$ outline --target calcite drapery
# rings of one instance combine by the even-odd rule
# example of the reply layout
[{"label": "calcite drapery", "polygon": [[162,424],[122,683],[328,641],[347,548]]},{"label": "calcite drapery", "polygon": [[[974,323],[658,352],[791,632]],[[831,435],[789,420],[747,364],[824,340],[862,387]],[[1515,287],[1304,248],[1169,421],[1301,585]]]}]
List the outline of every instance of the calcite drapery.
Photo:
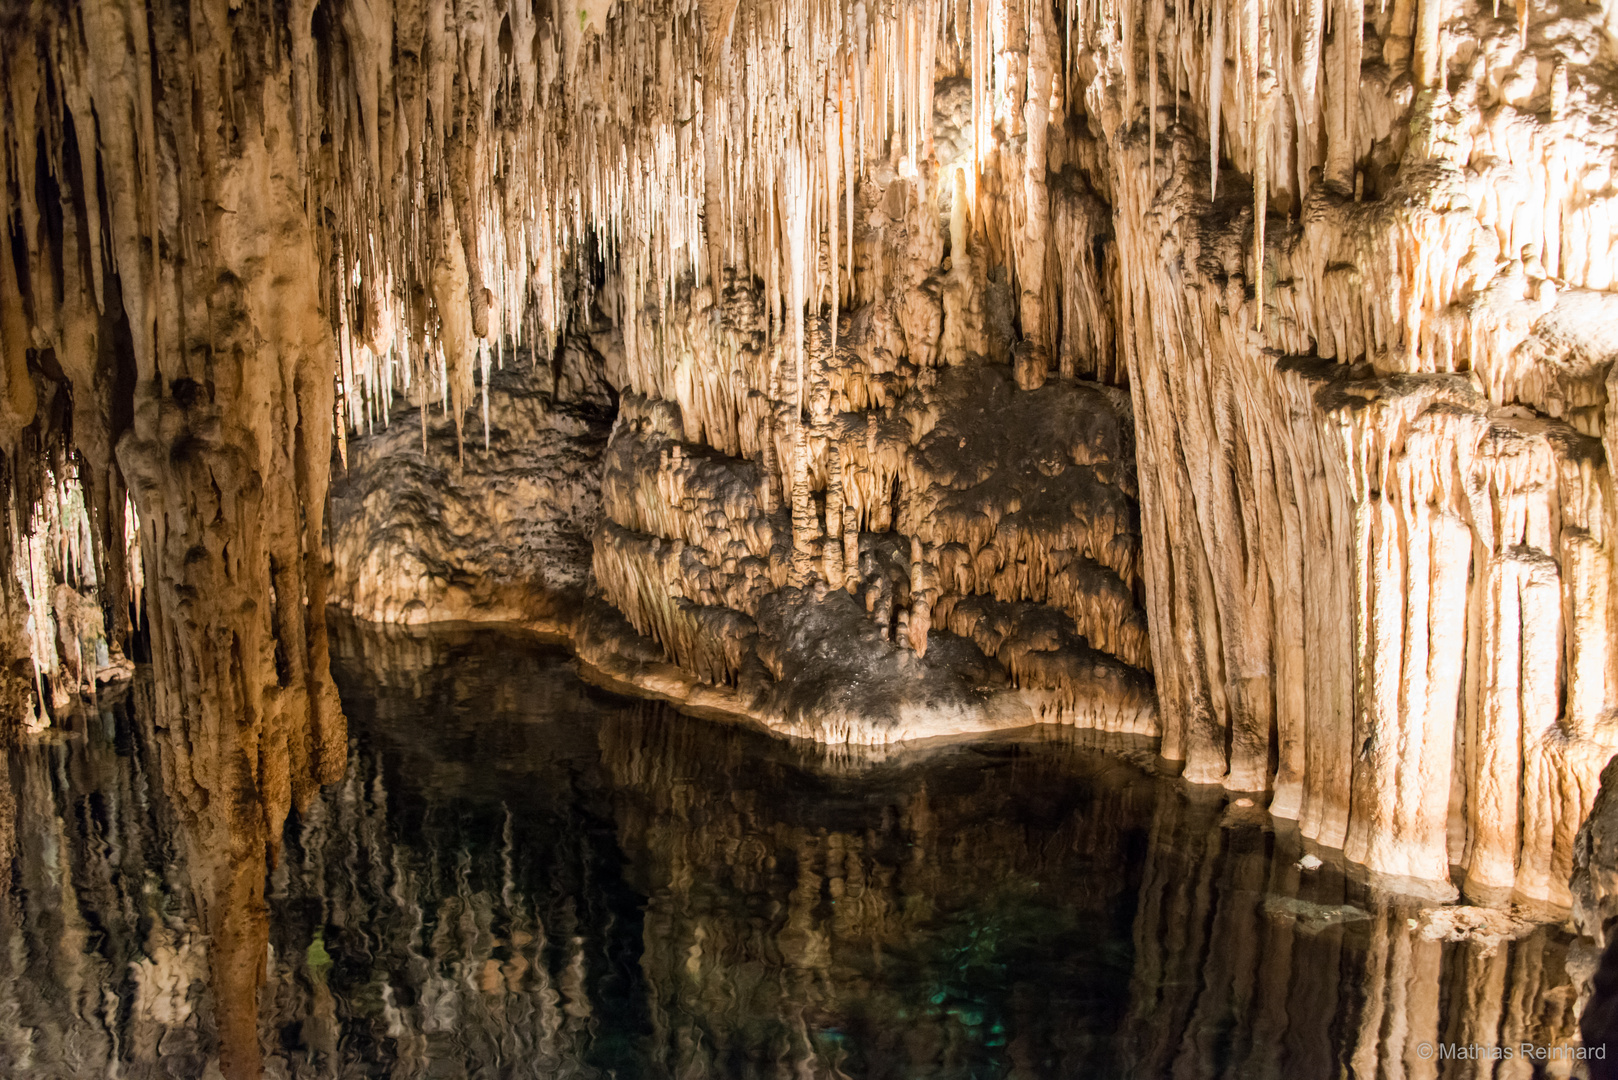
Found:
[{"label": "calcite drapery", "polygon": [[[1326,73],[1324,99],[1303,92],[1314,76],[1280,55],[1281,108],[1264,135],[1294,167],[1269,169],[1266,211],[1295,221],[1266,241],[1262,268],[1221,215],[1247,212],[1204,188],[1197,128],[1180,122],[1164,132],[1168,177],[1152,184],[1145,139],[1122,139],[1113,176],[1131,336],[1125,340],[1137,413],[1149,601],[1167,753],[1184,755],[1189,775],[1240,789],[1275,785],[1274,812],[1299,818],[1305,832],[1386,874],[1441,880],[1458,863],[1474,895],[1509,891],[1566,905],[1572,841],[1611,749],[1610,474],[1600,445],[1602,384],[1616,340],[1597,319],[1613,272],[1606,191],[1570,161],[1611,162],[1612,133],[1589,119],[1602,81],[1596,58],[1609,46],[1598,23],[1552,11],[1527,33],[1488,12],[1459,5],[1365,13],[1364,42],[1382,41],[1384,62],[1358,67],[1362,34],[1337,35],[1341,58]],[[1225,145],[1236,168],[1257,160],[1253,133],[1225,112]],[[1346,62],[1360,95],[1357,115],[1340,115]],[[1434,18],[1448,18],[1442,59],[1424,51]],[[1326,130],[1325,174],[1318,174],[1316,122]],[[1239,91],[1237,115],[1263,116]]]}]

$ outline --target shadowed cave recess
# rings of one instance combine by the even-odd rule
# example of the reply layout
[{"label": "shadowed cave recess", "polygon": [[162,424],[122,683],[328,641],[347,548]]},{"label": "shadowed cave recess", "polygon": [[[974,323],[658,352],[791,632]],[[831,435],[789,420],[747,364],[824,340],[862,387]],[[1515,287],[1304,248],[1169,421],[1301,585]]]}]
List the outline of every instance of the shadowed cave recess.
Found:
[{"label": "shadowed cave recess", "polygon": [[[1075,1036],[1017,1075],[1070,1075],[1093,1049],[1096,1075],[1447,1075],[1401,1039],[1567,1044],[1601,1045],[1618,955],[1618,771],[1601,778],[1618,745],[1618,498],[1611,471],[1618,421],[1618,2],[1571,0],[1061,0],[583,0],[0,0],[0,451],[9,498],[0,584],[0,839],[8,976],[37,990],[6,1005],[0,1064],[45,1069],[312,1075],[341,1059],[389,1075],[436,1075],[435,1023],[485,1032],[461,1063],[552,1054],[540,1075],[750,1075],[715,1046],[880,1076],[871,1039],[951,997],[910,999],[840,953],[950,933],[913,905],[984,915],[997,901],[967,875],[979,803],[940,795],[999,747],[1034,756],[1040,790],[1071,784],[1092,862],[1074,868],[1035,845],[994,855],[1062,899],[1004,901],[1007,948],[1028,963],[1027,918],[1079,953],[1084,919],[1112,927],[1073,972]],[[597,717],[589,750],[521,758],[577,796],[498,817],[464,776],[480,757],[402,705],[418,747],[375,719],[398,685],[441,686],[509,644],[443,645],[447,623],[498,623],[567,647],[571,660],[467,682],[492,708]],[[1279,1020],[1170,990],[1180,978],[1286,999],[1295,931],[1354,958],[1318,964],[1354,1007],[1317,1005],[1323,1042],[1262,1058]],[[1024,986],[947,1014],[1014,1057],[1032,1008]],[[793,909],[794,887],[842,898],[849,877],[906,919]],[[584,1022],[592,1002],[642,1037],[686,1048],[654,1066]],[[563,904],[491,854],[502,843],[603,908]],[[1262,898],[1241,911],[1163,889],[1181,872]],[[1110,753],[1149,779],[1091,785],[1105,757],[1050,766],[1051,744]],[[409,978],[367,980],[327,935],[392,955]],[[426,921],[343,939],[386,896]],[[391,866],[337,897],[322,854]],[[735,767],[708,774],[714,817],[692,811],[704,738]],[[950,858],[906,871],[896,849],[960,835]],[[768,1039],[719,1015],[744,982]],[[387,1023],[355,1036],[345,995],[372,995]],[[760,825],[773,782],[821,788]],[[103,967],[39,962],[54,933]],[[726,911],[696,910],[692,882],[722,879]],[[527,1003],[478,1014],[465,994],[521,993]],[[748,964],[796,973],[764,1001]],[[735,971],[703,968],[707,934],[738,958]],[[342,695],[332,675],[332,625],[345,635]],[[101,1034],[52,1036],[71,1013]],[[454,693],[444,724],[480,720]]]}]

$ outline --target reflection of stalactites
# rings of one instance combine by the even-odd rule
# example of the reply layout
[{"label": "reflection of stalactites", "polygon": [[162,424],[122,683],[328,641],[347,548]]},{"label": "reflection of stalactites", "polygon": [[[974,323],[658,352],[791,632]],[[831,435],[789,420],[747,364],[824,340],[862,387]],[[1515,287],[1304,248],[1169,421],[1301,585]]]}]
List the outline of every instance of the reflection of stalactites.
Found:
[{"label": "reflection of stalactites", "polygon": [[[173,858],[176,835],[159,761],[153,760],[150,721],[143,724],[118,702],[99,715],[80,713],[62,719],[73,733],[61,739],[31,741],[0,753],[0,834],[19,858],[0,853],[8,885],[0,894],[0,1065],[8,1077],[113,1075],[116,1069],[135,1075],[197,1075],[202,1071],[213,1035],[209,1010],[194,1011],[192,987],[207,976],[202,933],[189,903],[186,860]],[[136,683],[136,704],[150,706],[150,691]]]},{"label": "reflection of stalactites", "polygon": [[25,972],[56,997],[60,1014],[47,1021],[42,1015],[27,1016],[24,1022],[36,1027],[33,1041],[44,1060],[71,1061],[78,1052],[91,1061],[108,1056],[111,1041],[100,1013],[100,987],[109,973],[103,957],[91,945],[91,931],[83,910],[81,893],[90,882],[73,807],[77,797],[62,780],[83,779],[83,768],[75,768],[73,749],[65,746],[34,746],[20,752],[17,800],[20,819],[25,823],[18,836],[20,890],[26,898],[22,913],[25,936],[46,935],[29,943],[39,951]]},{"label": "reflection of stalactites", "polygon": [[[259,989],[264,980],[270,930],[264,891],[271,847],[264,801],[247,796],[256,786],[242,774],[247,768],[244,754],[231,744],[211,748],[190,739],[184,726],[147,722],[143,726],[161,768],[165,791],[176,807],[178,839],[184,851],[191,889],[207,940],[206,964],[221,1068],[227,1080],[258,1077],[262,1072],[258,1030]],[[156,701],[141,685],[141,708],[147,718],[157,715]]]},{"label": "reflection of stalactites", "polygon": [[[952,979],[1001,942],[1001,913],[1021,910],[1033,881],[1043,919],[1045,898],[1059,896],[1056,912],[1083,911],[1082,921],[1126,908],[1136,882],[1123,854],[1149,811],[1150,784],[1119,788],[1104,782],[1053,834],[1017,825],[1020,790],[1070,789],[1073,763],[1045,747],[1027,747],[1017,771],[985,769],[974,754],[954,764],[973,779],[963,787],[945,780],[948,797],[928,790],[933,772],[924,763],[883,774],[880,801],[863,807],[852,799],[839,827],[817,827],[795,793],[809,763],[750,732],[649,715],[612,721],[601,728],[602,757],[612,774],[620,842],[636,867],[637,885],[649,894],[643,960],[659,1045],[678,1048],[665,1065],[678,1075],[719,1075],[713,1047],[755,1044],[761,1031],[774,1031],[769,1047],[778,1060],[802,1061],[807,1075],[836,1075],[837,1045],[822,1033],[877,1002],[873,1018],[907,1045],[919,1072],[940,1030],[955,1024],[921,999],[913,1013],[904,997],[920,985],[940,989],[909,966],[943,945]],[[1038,1042],[1047,1023],[1058,1030],[1072,1017],[1025,1017],[1004,1021],[1026,1042]],[[1045,985],[1013,967],[1005,972],[1018,986],[1014,997]],[[970,928],[973,943],[964,949],[953,933]],[[1096,865],[1120,866],[1119,873],[1094,874]]]},{"label": "reflection of stalactites", "polygon": [[[1419,1044],[1558,1045],[1573,1037],[1571,988],[1564,986],[1565,948],[1549,929],[1520,926],[1501,939],[1475,933],[1446,949],[1446,927],[1418,900],[1387,895],[1349,881],[1332,865],[1305,872],[1298,861],[1303,849],[1297,833],[1281,833],[1268,843],[1253,814],[1210,794],[1165,788],[1158,803],[1136,920],[1136,963],[1126,1043],[1133,1048],[1138,1075],[1273,1077],[1332,1074],[1344,1052],[1331,1033],[1342,1030],[1354,1076],[1397,1075],[1420,1058]],[[1234,1014],[1239,1021],[1227,1035],[1231,1065],[1219,1074],[1195,1036]],[[1232,1009],[1240,1001],[1265,1002],[1262,1008]]]},{"label": "reflection of stalactites", "polygon": [[[268,997],[276,1025],[300,1031],[308,1050],[354,1056],[356,1046],[377,1045],[401,1075],[415,1075],[447,1056],[472,1066],[506,1067],[506,1075],[538,1078],[556,1076],[580,1059],[592,1029],[591,959],[584,946],[600,932],[599,926],[584,926],[569,895],[532,892],[521,817],[514,813],[495,818],[508,835],[498,853],[475,854],[488,832],[464,833],[461,823],[429,820],[421,830],[391,818],[381,759],[369,756],[353,761],[345,778],[311,806],[274,877],[276,964]],[[337,955],[389,973],[380,986],[370,980],[357,985],[333,964]],[[356,994],[375,994],[381,1009],[368,1019],[335,1007]]]},{"label": "reflection of stalactites", "polygon": [[264,980],[269,938],[269,921],[264,899],[264,885],[267,868],[262,837],[247,837],[232,850],[225,864],[201,875],[201,885],[213,888],[202,904],[210,942],[210,981],[218,1036],[221,1069],[229,1080],[262,1075],[258,1028],[259,990]]},{"label": "reflection of stalactites", "polygon": [[[13,790],[11,776],[12,767],[11,752],[4,737],[0,737],[0,880],[10,880],[13,872],[13,861],[17,853],[16,840],[17,806]],[[8,893],[9,890],[0,889],[0,893]],[[3,908],[0,908],[0,917],[3,917]],[[5,902],[0,897],[0,905]]]}]

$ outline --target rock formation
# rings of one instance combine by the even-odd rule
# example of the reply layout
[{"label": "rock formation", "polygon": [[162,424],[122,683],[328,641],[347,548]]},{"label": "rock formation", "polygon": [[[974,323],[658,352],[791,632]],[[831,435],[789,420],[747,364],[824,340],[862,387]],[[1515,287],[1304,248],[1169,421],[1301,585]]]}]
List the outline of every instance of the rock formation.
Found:
[{"label": "rock formation", "polygon": [[557,359],[513,358],[487,382],[487,445],[475,438],[458,457],[456,424],[431,404],[395,417],[392,426],[349,442],[344,460],[333,473],[329,535],[332,560],[332,601],[358,618],[385,623],[505,621],[562,634],[569,633],[589,580],[590,538],[599,517],[601,459],[612,417],[612,395],[600,372],[600,359],[585,341],[569,339]]},{"label": "rock formation", "polygon": [[[1470,896],[1569,904],[1575,837],[1617,741],[1609,375],[1617,353],[1613,94],[1618,7],[1567,0],[1362,2],[904,3],[536,5],[500,0],[45,4],[0,4],[0,446],[11,488],[7,552],[19,567],[71,480],[83,491],[83,528],[0,592],[0,654],[12,686],[92,683],[83,649],[115,657],[148,640],[160,726],[177,732],[175,799],[193,825],[203,910],[253,911],[288,808],[340,772],[343,727],[326,670],[327,496],[333,469],[354,468],[329,537],[343,603],[372,617],[514,617],[570,634],[599,678],[822,741],[868,743],[1047,722],[1153,735],[1190,780],[1270,795],[1269,810],[1387,879],[1458,880]],[[579,481],[588,433],[557,401],[563,373],[620,408],[604,461],[590,567],[599,601],[565,612],[586,571],[562,566],[593,499]],[[500,379],[551,356],[547,407]],[[248,981],[259,965],[244,951],[215,975]],[[528,504],[562,524],[520,528]],[[92,583],[106,617],[98,629],[83,599]]]},{"label": "rock formation", "polygon": [[341,771],[345,742],[326,650],[323,524],[332,441],[334,337],[321,284],[326,231],[309,204],[295,136],[301,107],[287,78],[288,33],[275,11],[217,4],[148,10],[145,6],[5,6],[1,76],[6,197],[0,256],[7,407],[0,437],[15,484],[12,522],[26,521],[18,494],[34,486],[49,447],[67,440],[90,507],[96,563],[119,632],[132,574],[123,556],[126,496],[137,512],[157,724],[171,734],[169,792],[187,823],[192,885],[210,937],[221,1058],[232,1077],[257,1074],[256,991],[262,976],[265,937],[264,874],[288,809]]},{"label": "rock formation", "polygon": [[[817,415],[793,435],[791,416],[748,423],[747,404],[773,400],[760,388],[731,388],[741,403],[702,404],[698,387],[722,381],[720,374],[784,368],[780,355],[716,357],[696,333],[691,355],[668,333],[654,363],[631,364],[602,478],[604,522],[595,539],[594,571],[604,598],[678,666],[717,687],[736,689],[723,708],[757,717],[776,729],[822,741],[881,742],[1049,721],[1139,734],[1155,731],[1146,671],[1151,664],[1140,594],[1139,542],[1127,399],[1096,385],[1063,380],[1024,392],[1003,364],[880,368],[892,353],[856,315],[839,336],[840,367],[812,349],[807,397]],[[580,635],[584,660],[633,682],[641,676],[614,658],[627,653],[602,615]],[[732,290],[722,333],[763,344],[766,327],[740,321],[758,308],[752,296]],[[773,457],[803,474],[790,485],[760,466]],[[676,380],[683,368],[693,385],[687,398]]]}]

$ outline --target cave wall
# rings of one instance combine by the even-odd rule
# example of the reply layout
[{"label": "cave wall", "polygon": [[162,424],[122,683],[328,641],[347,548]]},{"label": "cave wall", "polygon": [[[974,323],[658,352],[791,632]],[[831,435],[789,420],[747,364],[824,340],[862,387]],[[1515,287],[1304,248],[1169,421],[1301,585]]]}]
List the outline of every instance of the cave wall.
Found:
[{"label": "cave wall", "polygon": [[53,464],[51,445],[65,443],[86,494],[110,633],[127,639],[131,570],[124,556],[125,508],[137,511],[146,646],[153,666],[153,709],[169,750],[157,760],[183,824],[195,907],[213,944],[207,955],[222,1066],[230,1077],[258,1074],[257,998],[268,931],[263,882],[288,810],[341,772],[346,742],[326,649],[323,525],[332,442],[334,337],[321,287],[322,229],[310,208],[293,138],[299,107],[285,73],[287,30],[273,9],[211,4],[163,7],[111,4],[72,7],[6,6],[0,78],[4,94],[5,229],[7,417],[1,442],[13,478],[12,552],[31,506],[16,497]]},{"label": "cave wall", "polygon": [[409,624],[455,621],[506,621],[561,635],[570,635],[590,579],[591,537],[599,518],[602,459],[616,404],[600,358],[585,337],[567,337],[555,357],[512,356],[493,370],[483,385],[487,436],[470,440],[458,451],[455,419],[432,403],[394,414],[392,423],[351,439],[333,473],[329,532],[332,603],[358,618],[379,623]]},{"label": "cave wall", "polygon": [[[1225,107],[1225,152],[1258,183],[1222,173],[1216,198],[1195,136],[1181,127],[1120,142],[1115,186],[1133,335],[1127,346],[1140,425],[1143,504],[1166,753],[1184,755],[1189,776],[1245,789],[1273,782],[1275,813],[1297,816],[1305,832],[1386,873],[1436,879],[1461,864],[1470,894],[1509,890],[1566,904],[1572,842],[1611,750],[1610,477],[1602,445],[1611,338],[1609,188],[1600,171],[1613,154],[1607,125],[1591,122],[1607,92],[1611,42],[1591,9],[1504,12],[1432,5],[1365,13],[1362,33],[1334,35],[1323,55],[1271,46],[1294,33],[1281,22],[1262,30]],[[1357,111],[1331,112],[1344,63],[1360,71]],[[1262,232],[1239,201],[1249,195],[1272,219]],[[1153,141],[1168,158],[1164,184],[1147,163]],[[1184,253],[1158,275],[1165,249]]]},{"label": "cave wall", "polygon": [[[603,596],[638,633],[655,641],[676,665],[731,693],[723,706],[782,731],[827,742],[877,743],[1046,721],[1141,734],[1156,733],[1141,589],[1132,427],[1126,394],[1092,380],[1065,379],[1020,387],[1011,367],[972,354],[906,348],[900,317],[928,300],[876,301],[844,312],[834,348],[829,319],[813,328],[799,376],[789,337],[773,335],[756,290],[734,283],[711,309],[711,296],[681,297],[672,316],[643,314],[638,339],[657,343],[625,357],[620,413],[602,475],[603,525],[595,536],[594,571]],[[638,672],[614,659],[627,654],[607,617],[583,635],[583,658],[634,683]],[[870,200],[936,218],[913,185],[897,180]],[[880,258],[889,240],[872,227],[857,248]]]}]

